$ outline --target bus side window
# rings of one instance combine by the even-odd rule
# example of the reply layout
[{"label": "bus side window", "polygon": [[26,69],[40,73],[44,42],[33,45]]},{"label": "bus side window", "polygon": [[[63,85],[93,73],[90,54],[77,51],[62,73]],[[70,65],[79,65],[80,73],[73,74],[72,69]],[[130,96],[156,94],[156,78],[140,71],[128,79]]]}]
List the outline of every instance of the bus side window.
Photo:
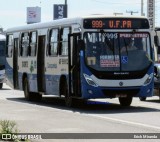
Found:
[{"label": "bus side window", "polygon": [[61,44],[61,48],[60,55],[68,55],[68,34],[70,33],[70,29],[68,26],[67,28],[63,28],[61,34],[61,42],[60,40]]},{"label": "bus side window", "polygon": [[58,35],[59,37],[58,32],[59,32],[58,29],[52,29],[50,32],[49,43],[49,47],[48,52],[49,56],[52,56],[57,55],[57,50],[58,52],[57,48],[58,50]]},{"label": "bus side window", "polygon": [[12,57],[13,43],[13,35],[8,35],[7,38],[7,57]]},{"label": "bus side window", "polygon": [[33,57],[36,56],[37,42],[37,32],[33,31],[35,32],[31,32],[30,35],[30,47],[29,45],[30,48],[29,54],[30,53],[29,55]]},{"label": "bus side window", "polygon": [[21,53],[21,56],[25,57],[28,56],[29,46],[29,37],[28,33],[22,33],[21,42],[21,51],[20,49]]}]

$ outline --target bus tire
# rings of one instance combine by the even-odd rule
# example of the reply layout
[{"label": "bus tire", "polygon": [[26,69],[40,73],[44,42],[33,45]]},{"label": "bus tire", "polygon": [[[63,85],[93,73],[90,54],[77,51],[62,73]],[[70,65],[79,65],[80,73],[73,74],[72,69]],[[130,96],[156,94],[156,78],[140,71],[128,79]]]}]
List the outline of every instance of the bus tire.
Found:
[{"label": "bus tire", "polygon": [[30,90],[29,87],[28,80],[26,76],[24,79],[24,91],[25,99],[28,101],[41,101],[42,97],[42,95],[38,93],[28,91]]},{"label": "bus tire", "polygon": [[122,107],[123,106],[130,106],[132,102],[132,97],[119,97],[119,101]]},{"label": "bus tire", "polygon": [[32,92],[31,95],[32,93],[31,97],[32,95],[31,100],[32,101],[40,102],[42,99],[42,95],[41,94],[36,92]]},{"label": "bus tire", "polygon": [[25,99],[28,101],[31,101],[31,93],[29,91],[29,86],[27,77],[25,77],[24,80],[23,88],[24,92]]},{"label": "bus tire", "polygon": [[139,97],[140,101],[146,101],[146,97]]},{"label": "bus tire", "polygon": [[0,83],[0,89],[2,89],[3,85],[3,83]]}]

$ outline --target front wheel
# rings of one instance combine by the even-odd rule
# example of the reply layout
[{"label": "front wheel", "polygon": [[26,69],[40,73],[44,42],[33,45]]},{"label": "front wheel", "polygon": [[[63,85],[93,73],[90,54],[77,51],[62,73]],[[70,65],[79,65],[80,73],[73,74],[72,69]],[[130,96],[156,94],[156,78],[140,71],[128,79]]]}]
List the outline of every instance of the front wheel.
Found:
[{"label": "front wheel", "polygon": [[31,93],[29,91],[29,86],[27,77],[25,77],[24,82],[23,91],[24,89],[24,95],[26,100],[29,101],[31,100]]},{"label": "front wheel", "polygon": [[119,101],[122,107],[123,106],[130,106],[132,102],[132,97],[119,97]]}]

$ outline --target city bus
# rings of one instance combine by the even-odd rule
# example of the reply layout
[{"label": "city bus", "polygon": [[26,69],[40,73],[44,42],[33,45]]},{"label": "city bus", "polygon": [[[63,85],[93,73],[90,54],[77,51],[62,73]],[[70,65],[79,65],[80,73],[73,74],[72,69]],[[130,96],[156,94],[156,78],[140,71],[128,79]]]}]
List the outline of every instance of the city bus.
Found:
[{"label": "city bus", "polygon": [[6,40],[5,35],[1,34],[0,35],[0,89],[2,89],[3,85],[4,82],[5,84],[5,42]]},{"label": "city bus", "polygon": [[[25,98],[30,101],[40,101],[44,95],[51,95],[64,98],[67,106],[72,106],[77,99],[84,100],[93,99],[118,98],[121,106],[130,106],[132,102],[133,97],[150,97],[153,95],[154,81],[153,42],[154,42],[148,20],[143,17],[127,17],[101,16],[96,16],[71,18],[67,18],[56,20],[49,22],[32,24],[8,29],[6,33],[6,83],[15,89],[23,90]],[[133,43],[136,48],[132,49],[128,46],[133,46]]]}]

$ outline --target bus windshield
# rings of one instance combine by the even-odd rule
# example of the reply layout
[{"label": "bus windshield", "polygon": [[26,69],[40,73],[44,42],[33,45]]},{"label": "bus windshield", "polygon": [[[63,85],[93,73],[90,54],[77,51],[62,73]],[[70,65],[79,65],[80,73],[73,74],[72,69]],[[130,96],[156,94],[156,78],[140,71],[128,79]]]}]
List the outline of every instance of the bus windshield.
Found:
[{"label": "bus windshield", "polygon": [[86,64],[93,69],[99,71],[123,71],[121,72],[130,71],[138,71],[146,69],[150,64],[152,62],[151,51],[151,46],[149,33],[143,32],[145,33],[127,32],[85,32],[84,34],[85,50],[85,54]]}]

